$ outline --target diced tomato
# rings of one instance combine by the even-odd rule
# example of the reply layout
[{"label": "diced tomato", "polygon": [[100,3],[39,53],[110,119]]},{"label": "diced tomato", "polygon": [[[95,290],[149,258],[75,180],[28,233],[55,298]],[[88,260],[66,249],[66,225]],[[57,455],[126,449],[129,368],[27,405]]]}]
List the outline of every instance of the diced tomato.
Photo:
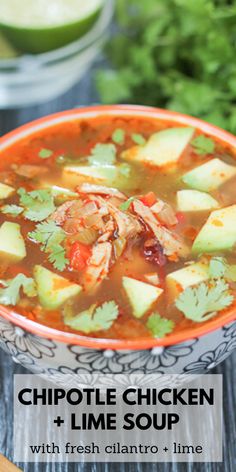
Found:
[{"label": "diced tomato", "polygon": [[157,200],[156,196],[154,192],[151,191],[146,194],[146,195],[139,197],[139,200],[142,201],[143,204],[149,207],[150,207],[155,204]]},{"label": "diced tomato", "polygon": [[184,235],[193,242],[196,237],[198,232],[197,229],[192,226],[188,226],[188,227],[184,229]]},{"label": "diced tomato", "polygon": [[79,242],[76,242],[72,244],[69,253],[70,267],[75,270],[79,270],[78,271],[82,270],[86,267],[89,257],[90,259],[91,253],[91,248]]},{"label": "diced tomato", "polygon": [[178,212],[176,213],[176,217],[177,219],[179,224],[182,224],[180,223],[184,224],[186,221],[186,217],[184,213],[182,212]]}]

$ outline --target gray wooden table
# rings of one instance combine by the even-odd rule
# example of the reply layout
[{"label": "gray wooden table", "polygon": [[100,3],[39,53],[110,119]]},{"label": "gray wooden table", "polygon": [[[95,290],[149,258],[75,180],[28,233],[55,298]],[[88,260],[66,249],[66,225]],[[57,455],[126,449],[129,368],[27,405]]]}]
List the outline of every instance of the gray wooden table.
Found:
[{"label": "gray wooden table", "polygon": [[[81,465],[71,464],[16,464],[26,472],[112,472],[160,472],[236,472],[236,358],[236,353],[219,366],[214,372],[223,374],[224,384],[224,460],[223,464],[198,464],[194,465],[178,464],[94,464]],[[93,88],[91,74],[89,74],[82,82],[65,95],[49,103],[40,106],[23,109],[7,111],[0,111],[0,135],[22,124],[42,116],[62,110],[72,108],[77,104],[81,105],[90,104],[96,102],[97,98]],[[0,452],[12,461],[13,454],[12,433],[12,417],[13,375],[16,373],[23,373],[27,371],[15,364],[7,354],[0,352]],[[5,472],[3,471],[0,466],[0,472]]]}]

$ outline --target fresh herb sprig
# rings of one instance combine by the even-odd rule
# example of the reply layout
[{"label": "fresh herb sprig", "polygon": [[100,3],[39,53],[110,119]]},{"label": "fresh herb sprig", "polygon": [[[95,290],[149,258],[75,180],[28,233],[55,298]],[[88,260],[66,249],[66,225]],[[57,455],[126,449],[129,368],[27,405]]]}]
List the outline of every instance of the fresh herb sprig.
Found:
[{"label": "fresh herb sprig", "polygon": [[212,139],[207,137],[203,135],[199,135],[191,141],[191,144],[195,152],[199,155],[203,156],[214,153],[215,148],[215,143]]},{"label": "fresh herb sprig", "polygon": [[88,159],[89,164],[96,166],[107,165],[112,165],[116,163],[116,151],[117,153],[116,146],[113,144],[102,144],[98,143],[91,151],[91,154],[88,158]]},{"label": "fresh herb sprig", "polygon": [[38,154],[41,159],[46,159],[50,158],[53,154],[53,151],[49,149],[46,148],[42,148],[39,153],[40,154]]},{"label": "fresh herb sprig", "polygon": [[217,279],[210,282],[211,283],[203,282],[196,286],[186,288],[179,296],[176,301],[176,306],[185,316],[187,318],[195,322],[203,322],[211,318],[216,315],[218,311],[220,311],[229,306],[233,303],[234,298],[229,289],[229,286],[224,279]]},{"label": "fresh herb sprig", "polygon": [[37,225],[34,231],[28,233],[28,237],[33,241],[40,244],[40,249],[44,252],[48,254],[48,259],[58,271],[63,271],[66,267],[69,262],[66,256],[66,250],[62,244],[66,237],[66,234],[62,228],[58,226],[54,221],[47,221]]},{"label": "fresh herb sprig", "polygon": [[0,289],[0,304],[8,306],[10,305],[14,306],[20,301],[20,295],[21,289],[25,295],[29,297],[35,297],[37,294],[36,285],[33,279],[28,277],[21,273],[19,273],[16,277],[10,280],[4,281],[1,280],[0,283],[4,287]]},{"label": "fresh herb sprig", "polygon": [[149,330],[154,338],[163,338],[168,334],[169,334],[173,331],[175,324],[173,321],[160,316],[160,314],[156,312],[153,312],[149,317],[147,321],[146,326]]},{"label": "fresh herb sprig", "polygon": [[24,188],[20,188],[17,192],[20,198],[20,205],[24,210],[23,214],[25,218],[36,222],[45,220],[49,216],[52,214],[55,209],[54,200],[51,191],[46,189],[35,190],[28,193]]},{"label": "fresh herb sprig", "polygon": [[93,305],[88,309],[74,316],[71,313],[71,307],[65,307],[65,313],[64,320],[65,324],[69,326],[73,329],[80,331],[86,334],[103,330],[107,330],[111,327],[113,323],[117,318],[119,314],[119,309],[117,304],[113,301],[106,302],[101,305],[97,307],[96,304]]},{"label": "fresh herb sprig", "polygon": [[205,0],[198,1],[194,0],[144,0],[117,0],[116,20],[118,32],[108,44],[106,49],[111,66],[109,70],[99,71],[97,75],[97,84],[103,103],[136,103],[167,108],[199,117],[236,133],[236,110],[235,101],[236,97],[235,62],[235,27],[236,7],[235,2],[224,0],[219,1]]}]

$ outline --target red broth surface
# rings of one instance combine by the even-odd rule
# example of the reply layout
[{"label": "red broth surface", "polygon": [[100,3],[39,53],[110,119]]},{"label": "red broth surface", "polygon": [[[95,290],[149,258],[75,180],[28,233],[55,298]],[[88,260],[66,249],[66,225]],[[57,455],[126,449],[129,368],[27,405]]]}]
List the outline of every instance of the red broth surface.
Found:
[{"label": "red broth surface", "polygon": [[[39,323],[59,330],[87,335],[98,338],[131,339],[150,337],[160,338],[181,330],[185,330],[220,314],[235,302],[236,264],[235,248],[236,226],[228,246],[209,250],[208,240],[204,241],[205,249],[192,250],[195,241],[212,212],[230,208],[232,223],[230,229],[227,215],[213,217],[216,230],[223,228],[226,234],[236,223],[236,163],[231,151],[195,129],[174,162],[163,163],[171,142],[174,150],[179,146],[179,128],[174,136],[158,138],[153,149],[148,148],[152,135],[175,127],[160,121],[138,118],[104,118],[83,120],[55,125],[21,140],[2,151],[0,157],[1,183],[14,189],[10,195],[1,199],[0,225],[9,222],[19,225],[24,242],[26,254],[18,260],[0,244],[1,271],[0,303],[11,307],[24,316]],[[198,183],[188,184],[181,179],[190,171],[215,159],[230,166],[232,175],[226,180],[224,170],[219,174],[223,181],[203,193],[213,198],[218,206],[202,210],[198,198],[186,212],[179,205],[177,192],[183,190],[202,192]],[[179,279],[169,282],[168,275],[191,266],[196,263],[203,264],[207,276],[192,284],[187,275],[182,286]],[[81,287],[80,294],[65,293],[72,283]],[[45,236],[45,225],[52,223],[54,229]],[[144,218],[137,211],[141,203],[141,212],[147,210],[149,216]],[[192,194],[186,194],[184,204],[191,204]],[[199,290],[203,290],[205,305],[198,309],[202,296]],[[65,290],[64,300],[58,300],[58,292]],[[55,231],[61,234],[54,241],[49,239],[55,237]],[[150,212],[155,229],[150,225]],[[210,173],[214,181],[215,169]],[[202,179],[207,180],[203,170]],[[183,294],[182,303],[177,302]],[[55,274],[64,279],[54,278]],[[222,231],[218,237],[222,241]]]}]

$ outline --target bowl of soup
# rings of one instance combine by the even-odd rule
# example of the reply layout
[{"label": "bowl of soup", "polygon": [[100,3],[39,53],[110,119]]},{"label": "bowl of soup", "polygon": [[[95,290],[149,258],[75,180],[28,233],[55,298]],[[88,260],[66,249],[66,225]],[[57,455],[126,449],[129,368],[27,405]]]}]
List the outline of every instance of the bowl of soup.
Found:
[{"label": "bowl of soup", "polygon": [[31,370],[51,378],[55,375],[87,373],[117,374],[138,372],[175,374],[206,372],[223,360],[233,351],[236,344],[235,300],[236,290],[236,137],[200,120],[169,111],[139,106],[98,106],[64,112],[32,122],[2,137],[0,144],[0,344],[15,360]]}]

